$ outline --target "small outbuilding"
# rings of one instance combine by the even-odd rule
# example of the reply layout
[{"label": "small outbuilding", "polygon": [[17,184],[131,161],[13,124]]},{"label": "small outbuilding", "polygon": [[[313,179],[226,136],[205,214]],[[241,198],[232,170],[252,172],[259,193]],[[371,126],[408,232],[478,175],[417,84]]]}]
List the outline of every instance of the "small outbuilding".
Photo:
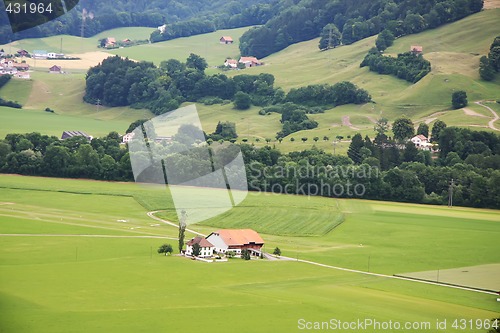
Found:
[{"label": "small outbuilding", "polygon": [[220,43],[223,44],[233,44],[234,41],[233,41],[232,37],[228,36],[222,36],[220,39]]}]

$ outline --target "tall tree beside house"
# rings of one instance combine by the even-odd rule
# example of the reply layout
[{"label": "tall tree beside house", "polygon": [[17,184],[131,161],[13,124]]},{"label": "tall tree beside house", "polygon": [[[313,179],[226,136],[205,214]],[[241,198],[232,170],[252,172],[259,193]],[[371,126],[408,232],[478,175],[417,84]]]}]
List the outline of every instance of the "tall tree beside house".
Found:
[{"label": "tall tree beside house", "polygon": [[241,258],[245,260],[249,260],[251,259],[250,252],[248,249],[243,249],[241,252]]},{"label": "tall tree beside house", "polygon": [[426,136],[424,137],[428,137],[429,135],[429,127],[425,122],[421,122],[423,123],[420,123],[417,129],[417,133],[415,134],[419,135],[420,134]]},{"label": "tall tree beside house", "polygon": [[331,23],[329,24],[328,24],[323,28],[320,36],[321,38],[318,46],[320,50],[325,50],[329,49],[334,48],[339,45],[340,45],[341,40],[341,36],[342,36],[336,25],[332,23]]},{"label": "tall tree beside house", "polygon": [[392,126],[392,130],[394,134],[394,139],[395,139],[401,142],[406,140],[410,138],[414,135],[414,126],[412,120],[407,117],[402,117],[395,120]]},{"label": "tall tree beside house", "polygon": [[350,159],[357,164],[361,163],[362,161],[362,156],[360,151],[364,146],[364,142],[362,137],[360,133],[356,133],[352,138],[352,140],[350,146],[349,146],[347,154]]},{"label": "tall tree beside house", "polygon": [[178,241],[179,253],[182,253],[183,247],[184,246],[185,232],[186,227],[187,213],[186,211],[182,210],[181,215],[181,217],[179,223],[179,234]]},{"label": "tall tree beside house", "polygon": [[200,243],[195,243],[194,242],[193,247],[192,255],[195,257],[199,256],[201,253],[201,248],[199,244]]},{"label": "tall tree beside house", "polygon": [[452,97],[452,105],[453,109],[459,109],[464,107],[467,106],[468,102],[467,99],[467,95],[465,91],[459,90],[461,91],[457,91],[453,92]]}]

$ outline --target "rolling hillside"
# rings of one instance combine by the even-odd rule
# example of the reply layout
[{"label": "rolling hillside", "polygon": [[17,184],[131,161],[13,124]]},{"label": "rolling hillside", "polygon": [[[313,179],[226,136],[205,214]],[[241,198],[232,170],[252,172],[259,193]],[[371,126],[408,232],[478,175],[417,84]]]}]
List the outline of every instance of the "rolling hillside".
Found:
[{"label": "rolling hillside", "polygon": [[[489,110],[471,102],[478,100],[494,100],[500,98],[500,76],[493,82],[480,81],[477,72],[479,57],[486,53],[492,41],[500,32],[495,23],[500,19],[500,9],[489,9],[454,23],[421,33],[400,38],[385,53],[393,55],[408,49],[411,44],[423,45],[425,58],[431,61],[433,71],[415,85],[390,76],[376,74],[358,66],[370,48],[374,46],[375,36],[363,40],[351,45],[321,52],[317,47],[318,39],[293,45],[264,59],[265,66],[248,69],[244,71],[224,72],[228,75],[270,73],[276,77],[276,85],[286,89],[320,83],[332,83],[348,80],[369,91],[375,103],[363,105],[347,105],[328,110],[323,114],[311,115],[320,124],[316,129],[294,133],[279,143],[274,140],[275,133],[280,129],[279,115],[259,116],[257,106],[245,111],[234,111],[230,105],[198,106],[205,130],[211,133],[219,120],[236,122],[240,139],[245,138],[258,146],[266,144],[265,139],[270,138],[275,145],[284,151],[299,150],[315,145],[333,151],[332,140],[339,135],[345,138],[334,146],[337,153],[346,151],[349,137],[357,133],[372,135],[374,122],[383,115],[391,120],[403,114],[411,117],[415,124],[425,122],[431,125],[436,119],[442,119],[449,125],[491,130],[487,125],[495,118]],[[88,120],[106,121],[106,127],[97,126],[94,131],[89,123],[88,131],[99,136],[108,127],[123,133],[124,125],[136,119],[152,116],[147,110],[138,111],[128,108],[104,108],[82,103],[84,84],[84,68],[88,63],[101,61],[103,57],[116,54],[138,60],[148,60],[157,63],[169,58],[184,60],[191,51],[206,57],[210,66],[220,65],[226,57],[237,57],[239,45],[220,45],[217,38],[222,35],[230,35],[236,41],[247,28],[228,30],[153,44],[100,52],[96,46],[98,39],[110,36],[117,38],[144,38],[151,28],[121,28],[108,31],[82,41],[78,37],[63,36],[63,52],[85,52],[81,57],[89,57],[79,66],[78,61],[68,69],[71,75],[55,76],[44,73],[44,67],[39,60],[31,81],[21,82],[13,80],[0,91],[2,97],[24,103],[25,109],[42,111],[46,106],[54,109],[59,116],[83,117]],[[53,49],[60,46],[61,36],[19,41],[13,46],[31,49]],[[471,103],[467,109],[451,111],[451,93],[458,89],[466,89]],[[12,124],[23,123],[18,128],[23,131],[40,129],[20,112],[9,114]],[[2,128],[2,134],[17,128],[15,124],[13,128]],[[208,73],[218,73],[216,68],[208,68]],[[498,110],[497,104],[489,103],[494,110]],[[304,137],[309,138],[305,143],[300,140]],[[315,143],[313,137],[319,137],[319,141]],[[500,128],[497,120],[493,125]],[[325,135],[330,141],[322,140]]]}]

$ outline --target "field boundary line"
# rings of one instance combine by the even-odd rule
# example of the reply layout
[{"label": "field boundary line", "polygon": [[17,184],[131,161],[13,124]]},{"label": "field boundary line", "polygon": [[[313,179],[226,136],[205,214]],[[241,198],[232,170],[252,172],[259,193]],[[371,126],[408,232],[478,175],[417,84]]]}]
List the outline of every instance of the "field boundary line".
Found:
[{"label": "field boundary line", "polygon": [[120,235],[103,235],[81,234],[0,234],[0,237],[78,237],[101,238],[141,238],[145,239],[149,238],[154,239],[164,239],[177,240],[177,238],[165,236],[152,236],[140,235],[136,236]]},{"label": "field boundary line", "polygon": [[494,295],[498,296],[498,293],[490,291],[481,290],[474,288],[453,285],[436,282],[432,281],[418,280],[395,275],[389,275],[358,270],[334,266],[311,261],[300,259],[280,256],[284,259],[288,261],[293,261],[305,263],[327,268],[339,270],[354,273],[362,274],[379,277],[400,280],[426,284],[439,286],[457,289],[475,292]]}]

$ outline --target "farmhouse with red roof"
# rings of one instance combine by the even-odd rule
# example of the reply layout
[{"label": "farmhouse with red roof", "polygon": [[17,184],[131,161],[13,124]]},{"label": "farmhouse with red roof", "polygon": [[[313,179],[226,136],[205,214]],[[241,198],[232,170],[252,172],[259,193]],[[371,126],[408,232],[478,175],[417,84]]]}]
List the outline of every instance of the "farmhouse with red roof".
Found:
[{"label": "farmhouse with red roof", "polygon": [[228,36],[222,36],[220,39],[220,43],[223,44],[233,44],[234,41],[233,41],[232,37]]}]

